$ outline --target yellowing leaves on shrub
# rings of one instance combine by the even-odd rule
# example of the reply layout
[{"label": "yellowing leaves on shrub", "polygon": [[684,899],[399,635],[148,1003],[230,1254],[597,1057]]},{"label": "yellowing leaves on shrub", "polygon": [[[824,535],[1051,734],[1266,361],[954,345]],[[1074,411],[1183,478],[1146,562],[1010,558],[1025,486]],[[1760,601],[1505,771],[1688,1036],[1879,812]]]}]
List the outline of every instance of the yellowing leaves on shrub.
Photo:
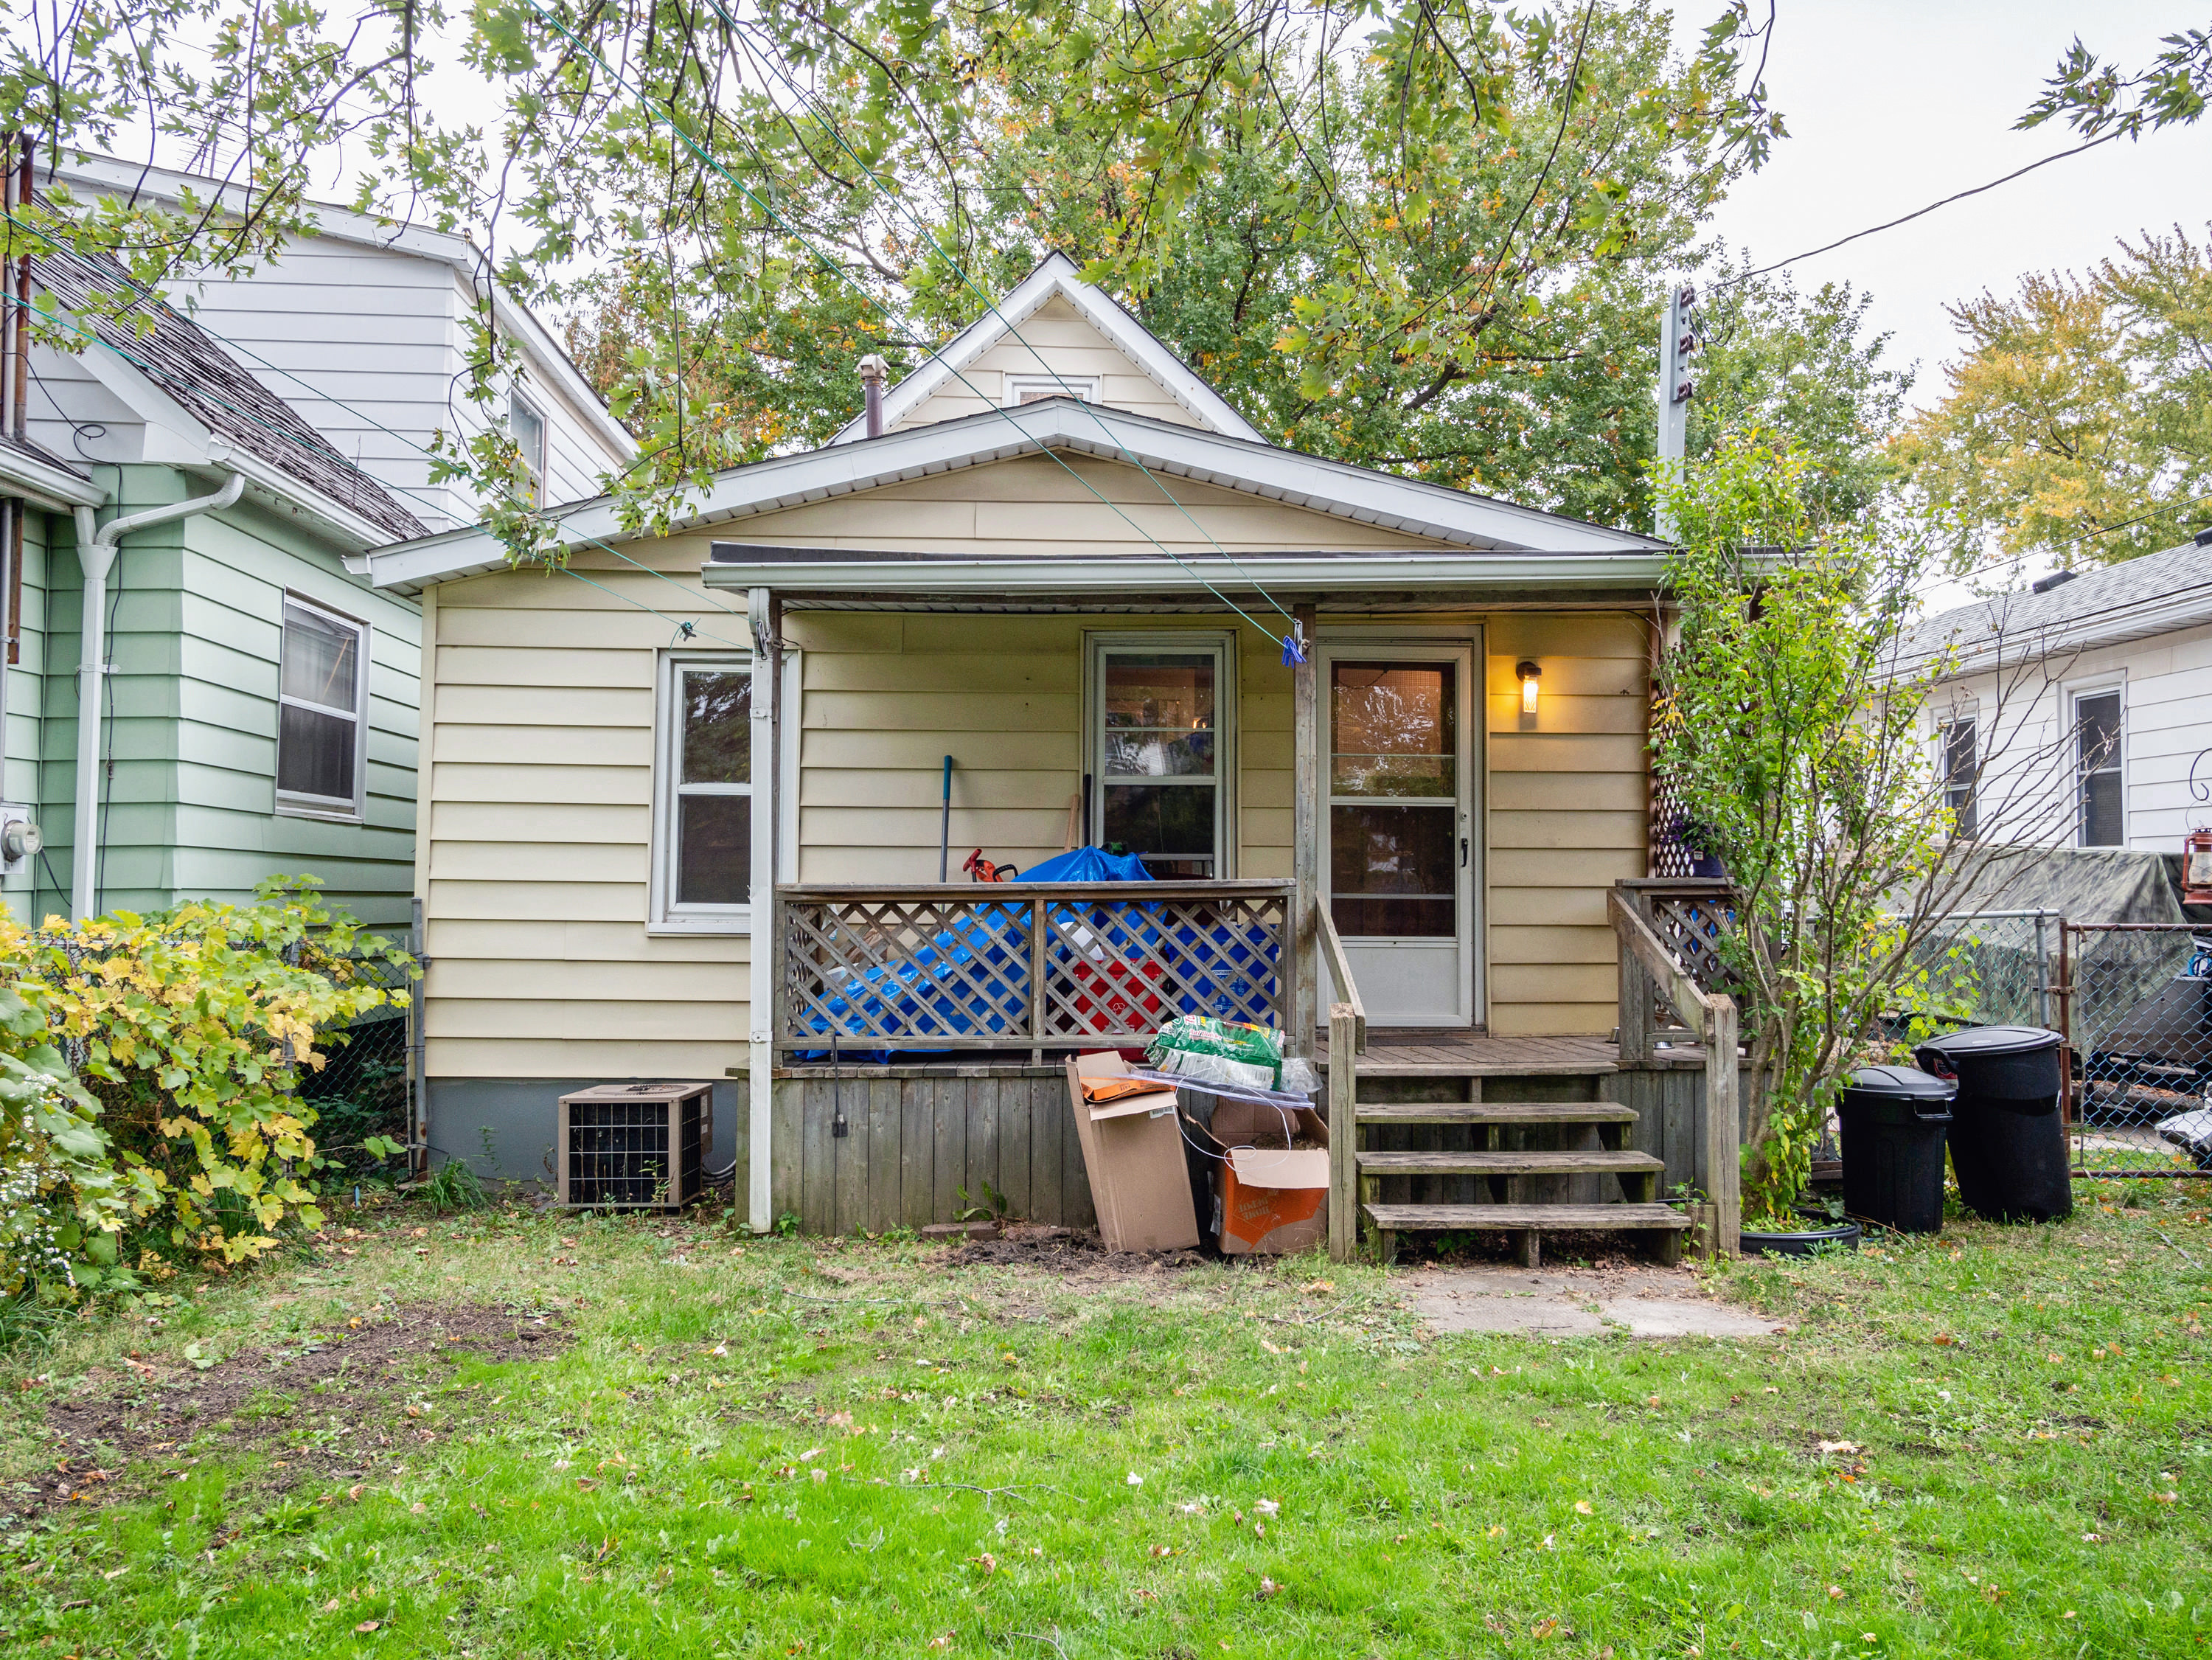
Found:
[{"label": "yellowing leaves on shrub", "polygon": [[123,911],[73,926],[55,916],[33,931],[0,919],[0,963],[29,1018],[0,1031],[0,1049],[21,1057],[40,1048],[64,1055],[92,1101],[131,1211],[179,1247],[235,1262],[267,1250],[287,1218],[316,1227],[314,1114],[294,1093],[301,1073],[319,1070],[352,1020],[406,995],[364,976],[364,967],[389,965],[402,983],[413,964],[314,898],[313,879],[279,879],[264,885],[257,904],[189,903],[149,918]]}]

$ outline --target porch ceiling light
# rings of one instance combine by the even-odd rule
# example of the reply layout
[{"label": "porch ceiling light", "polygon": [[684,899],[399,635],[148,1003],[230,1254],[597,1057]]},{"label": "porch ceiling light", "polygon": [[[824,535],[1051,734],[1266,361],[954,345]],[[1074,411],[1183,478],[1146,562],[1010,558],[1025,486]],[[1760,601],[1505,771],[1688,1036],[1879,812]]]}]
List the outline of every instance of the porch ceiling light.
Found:
[{"label": "porch ceiling light", "polygon": [[1540,667],[1534,661],[1523,660],[1516,664],[1516,672],[1521,684],[1521,710],[1523,714],[1533,715],[1538,712]]}]

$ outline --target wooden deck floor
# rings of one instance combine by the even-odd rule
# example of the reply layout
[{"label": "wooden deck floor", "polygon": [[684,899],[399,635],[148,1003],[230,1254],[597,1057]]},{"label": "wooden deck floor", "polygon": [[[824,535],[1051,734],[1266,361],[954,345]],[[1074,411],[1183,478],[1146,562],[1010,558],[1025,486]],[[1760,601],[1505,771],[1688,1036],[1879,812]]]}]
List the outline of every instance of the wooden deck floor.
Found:
[{"label": "wooden deck floor", "polygon": [[[1449,1029],[1370,1027],[1361,1073],[1378,1076],[1520,1076],[1609,1073],[1620,1070],[1619,1046],[1610,1040],[1585,1037],[1503,1037]],[[1661,1064],[1668,1069],[1703,1066],[1702,1049],[1685,1048],[1665,1052]],[[1325,1038],[1317,1042],[1315,1064],[1326,1070],[1328,1051]]]}]

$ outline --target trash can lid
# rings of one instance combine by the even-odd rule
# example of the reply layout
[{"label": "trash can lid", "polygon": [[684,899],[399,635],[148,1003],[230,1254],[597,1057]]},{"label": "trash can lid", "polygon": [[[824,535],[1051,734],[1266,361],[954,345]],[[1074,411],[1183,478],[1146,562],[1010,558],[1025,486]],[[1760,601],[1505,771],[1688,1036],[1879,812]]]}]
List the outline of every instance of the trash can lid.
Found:
[{"label": "trash can lid", "polygon": [[1948,1059],[1967,1056],[1980,1058],[2021,1055],[2058,1047],[2063,1040],[2059,1033],[2049,1030],[2017,1025],[1972,1026],[1928,1040],[1920,1046],[1923,1050],[1932,1051]]},{"label": "trash can lid", "polygon": [[1846,1091],[1901,1098],[1949,1101],[1956,1097],[1957,1085],[1913,1067],[1882,1065],[1857,1069],[1844,1081]]}]

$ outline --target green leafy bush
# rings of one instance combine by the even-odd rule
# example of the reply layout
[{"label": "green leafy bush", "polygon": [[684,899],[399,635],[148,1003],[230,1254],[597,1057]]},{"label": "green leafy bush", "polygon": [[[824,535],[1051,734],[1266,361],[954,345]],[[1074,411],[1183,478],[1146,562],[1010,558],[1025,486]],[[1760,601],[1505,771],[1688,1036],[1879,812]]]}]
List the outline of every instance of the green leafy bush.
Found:
[{"label": "green leafy bush", "polygon": [[113,1258],[115,1238],[131,1211],[110,1162],[108,1139],[98,1123],[99,1104],[76,1081],[60,1053],[47,1041],[46,1019],[20,995],[0,990],[0,1297],[15,1298],[44,1282],[74,1286],[73,1258]]},{"label": "green leafy bush", "polygon": [[27,1016],[3,1044],[26,1067],[59,1048],[76,1066],[79,1097],[88,1096],[105,1137],[112,1181],[143,1243],[228,1264],[268,1250],[287,1219],[317,1226],[315,1111],[298,1093],[301,1079],[322,1068],[347,1022],[405,996],[378,979],[404,979],[412,962],[316,900],[308,878],[264,884],[258,904],[189,903],[150,917],[121,911],[77,925],[0,926],[0,959]]}]

